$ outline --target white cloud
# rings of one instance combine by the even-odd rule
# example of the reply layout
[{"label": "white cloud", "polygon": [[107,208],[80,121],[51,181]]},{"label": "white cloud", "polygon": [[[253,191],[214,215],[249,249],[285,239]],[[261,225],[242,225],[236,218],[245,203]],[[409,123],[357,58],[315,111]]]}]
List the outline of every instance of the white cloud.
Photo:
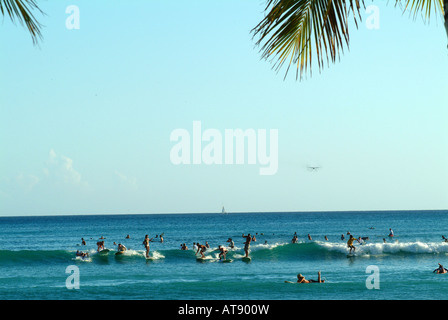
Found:
[{"label": "white cloud", "polygon": [[36,175],[30,174],[26,175],[22,173],[20,173],[20,174],[16,176],[16,183],[26,191],[31,191],[34,187],[40,180]]},{"label": "white cloud", "polygon": [[115,171],[115,174],[119,177],[120,181],[121,181],[127,185],[134,189],[138,189],[137,180],[135,177],[125,175],[117,171]]},{"label": "white cloud", "polygon": [[59,181],[67,184],[81,186],[86,186],[87,182],[83,181],[80,173],[74,168],[72,159],[68,157],[63,155],[59,155],[51,148],[47,162],[47,166],[44,170],[44,175],[53,177]]}]

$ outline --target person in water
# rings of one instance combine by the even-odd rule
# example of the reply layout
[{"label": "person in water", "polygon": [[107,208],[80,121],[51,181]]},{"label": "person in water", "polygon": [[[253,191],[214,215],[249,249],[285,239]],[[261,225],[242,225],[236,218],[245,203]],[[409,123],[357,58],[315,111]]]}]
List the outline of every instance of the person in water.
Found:
[{"label": "person in water", "polygon": [[244,249],[245,253],[245,257],[247,258],[249,254],[250,247],[250,243],[252,240],[252,238],[250,234],[249,233],[246,237],[243,233],[242,237],[245,238],[246,238]]},{"label": "person in water", "polygon": [[392,229],[390,228],[389,230],[390,232],[388,236],[390,237],[394,237],[394,233]]},{"label": "person in water", "polygon": [[104,249],[105,249],[104,242],[105,241],[98,241],[97,244],[97,248],[98,246],[97,250],[98,252]]},{"label": "person in water", "polygon": [[354,236],[350,234],[349,240],[347,242],[347,246],[350,250],[350,255],[354,250],[355,252],[356,248],[353,244],[354,241],[357,240]]},{"label": "person in water", "polygon": [[121,252],[125,252],[127,249],[125,246],[120,243],[118,245],[118,251]]},{"label": "person in water", "polygon": [[444,242],[448,242],[448,240],[443,234],[442,236],[442,240],[443,238]]},{"label": "person in water", "polygon": [[85,253],[81,251],[77,250],[76,255],[77,256],[79,256],[83,258],[87,257],[90,255],[87,253]]},{"label": "person in water", "polygon": [[[86,245],[86,242],[83,237],[82,239],[81,237],[82,243],[80,244],[85,245]],[[443,236],[442,235],[442,237],[443,237]]]},{"label": "person in water", "polygon": [[291,242],[293,243],[297,243],[298,241],[298,237],[295,233],[294,235]]},{"label": "person in water", "polygon": [[232,250],[234,247],[234,243],[232,239],[233,238],[229,238],[227,239],[229,240],[225,241],[229,243],[229,246]]},{"label": "person in water", "polygon": [[439,263],[438,262],[439,267],[433,271],[433,273],[442,274],[448,273],[448,270],[445,268]]},{"label": "person in water", "polygon": [[326,281],[321,279],[321,273],[319,270],[318,275],[318,280],[312,280],[314,279],[307,280],[303,275],[299,274],[297,275],[297,279],[298,279],[297,283],[323,283]]},{"label": "person in water", "polygon": [[146,256],[148,259],[149,255],[150,248],[149,241],[150,243],[149,235],[145,235],[145,237],[143,241],[143,245],[145,246],[146,252]]},{"label": "person in water", "polygon": [[197,243],[198,251],[197,249],[196,256],[199,252],[201,254],[201,258],[205,258],[204,252],[208,249],[207,248],[205,245],[200,245],[202,244]]},{"label": "person in water", "polygon": [[228,251],[227,248],[226,250],[224,246],[223,248],[220,244],[218,248],[220,252],[219,254],[219,258],[221,261],[223,257],[224,259],[222,260],[226,260],[226,255]]}]

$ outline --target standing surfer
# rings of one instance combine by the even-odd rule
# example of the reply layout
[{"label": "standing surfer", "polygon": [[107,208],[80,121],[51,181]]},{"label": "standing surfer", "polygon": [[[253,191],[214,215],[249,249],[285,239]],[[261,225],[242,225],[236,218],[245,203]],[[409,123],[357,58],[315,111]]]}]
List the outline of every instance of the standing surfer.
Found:
[{"label": "standing surfer", "polygon": [[246,240],[244,248],[245,253],[245,257],[248,258],[250,246],[250,242],[252,241],[252,238],[250,234],[249,233],[246,237],[243,233],[242,237],[245,238],[246,238]]},{"label": "standing surfer", "polygon": [[150,243],[149,235],[145,235],[145,240],[144,238],[143,245],[145,246],[146,252],[146,257],[149,258],[149,254],[150,248],[149,241]]}]

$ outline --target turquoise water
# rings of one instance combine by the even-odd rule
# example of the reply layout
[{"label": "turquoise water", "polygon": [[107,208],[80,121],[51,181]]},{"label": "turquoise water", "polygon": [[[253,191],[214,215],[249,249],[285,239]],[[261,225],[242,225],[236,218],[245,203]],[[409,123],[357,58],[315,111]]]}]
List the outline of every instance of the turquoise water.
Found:
[{"label": "turquoise water", "polygon": [[[448,267],[448,243],[443,242],[441,236],[448,236],[448,211],[402,211],[398,212],[325,212],[303,213],[234,213],[226,214],[117,215],[33,217],[0,217],[0,299],[143,299],[166,300],[176,299],[223,300],[265,300],[326,299],[350,300],[359,299],[447,299],[445,292],[448,287],[448,275],[431,273],[440,263]],[[364,245],[354,242],[357,249],[354,257],[347,257],[346,238],[343,242],[340,236],[348,231],[357,237],[370,237]],[[220,263],[213,249],[225,244],[229,237],[233,238],[236,247],[228,253],[233,263]],[[164,233],[164,242],[151,242],[151,254],[157,259],[145,260],[142,242],[146,233],[153,237]],[[326,284],[286,284],[284,280],[295,281],[298,273],[315,280],[319,269]],[[257,240],[251,244],[251,263],[242,262],[244,243],[242,233],[255,235]],[[211,247],[206,253],[206,262],[198,262],[192,249],[193,242],[205,243],[207,240]],[[71,265],[79,270],[79,289],[68,289],[65,282],[71,273],[66,271]],[[366,282],[371,274],[365,271],[370,266],[377,267],[379,277],[374,281],[380,288],[368,289]],[[105,245],[112,250],[108,255],[98,255],[95,244],[102,235],[105,239]],[[116,247],[113,242],[124,244],[129,250],[124,256],[115,256]],[[91,257],[84,259],[75,256],[76,250],[88,251]],[[299,243],[290,243],[295,231],[299,237]],[[181,243],[186,243],[190,250],[180,251]],[[388,238],[389,228],[394,230],[395,238]],[[87,241],[86,247],[81,245],[81,237]]]}]

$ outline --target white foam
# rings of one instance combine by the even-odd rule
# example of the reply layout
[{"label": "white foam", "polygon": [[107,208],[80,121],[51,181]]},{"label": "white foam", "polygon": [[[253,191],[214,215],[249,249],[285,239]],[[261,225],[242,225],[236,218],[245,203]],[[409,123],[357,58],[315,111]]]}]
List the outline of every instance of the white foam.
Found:
[{"label": "white foam", "polygon": [[[448,243],[433,242],[427,243],[417,241],[415,242],[391,243],[369,243],[362,245],[355,245],[357,254],[370,255],[392,254],[401,253],[426,254],[433,254],[448,253]],[[315,242],[319,245],[330,251],[345,253],[349,252],[349,249],[345,243],[331,243]]]}]

